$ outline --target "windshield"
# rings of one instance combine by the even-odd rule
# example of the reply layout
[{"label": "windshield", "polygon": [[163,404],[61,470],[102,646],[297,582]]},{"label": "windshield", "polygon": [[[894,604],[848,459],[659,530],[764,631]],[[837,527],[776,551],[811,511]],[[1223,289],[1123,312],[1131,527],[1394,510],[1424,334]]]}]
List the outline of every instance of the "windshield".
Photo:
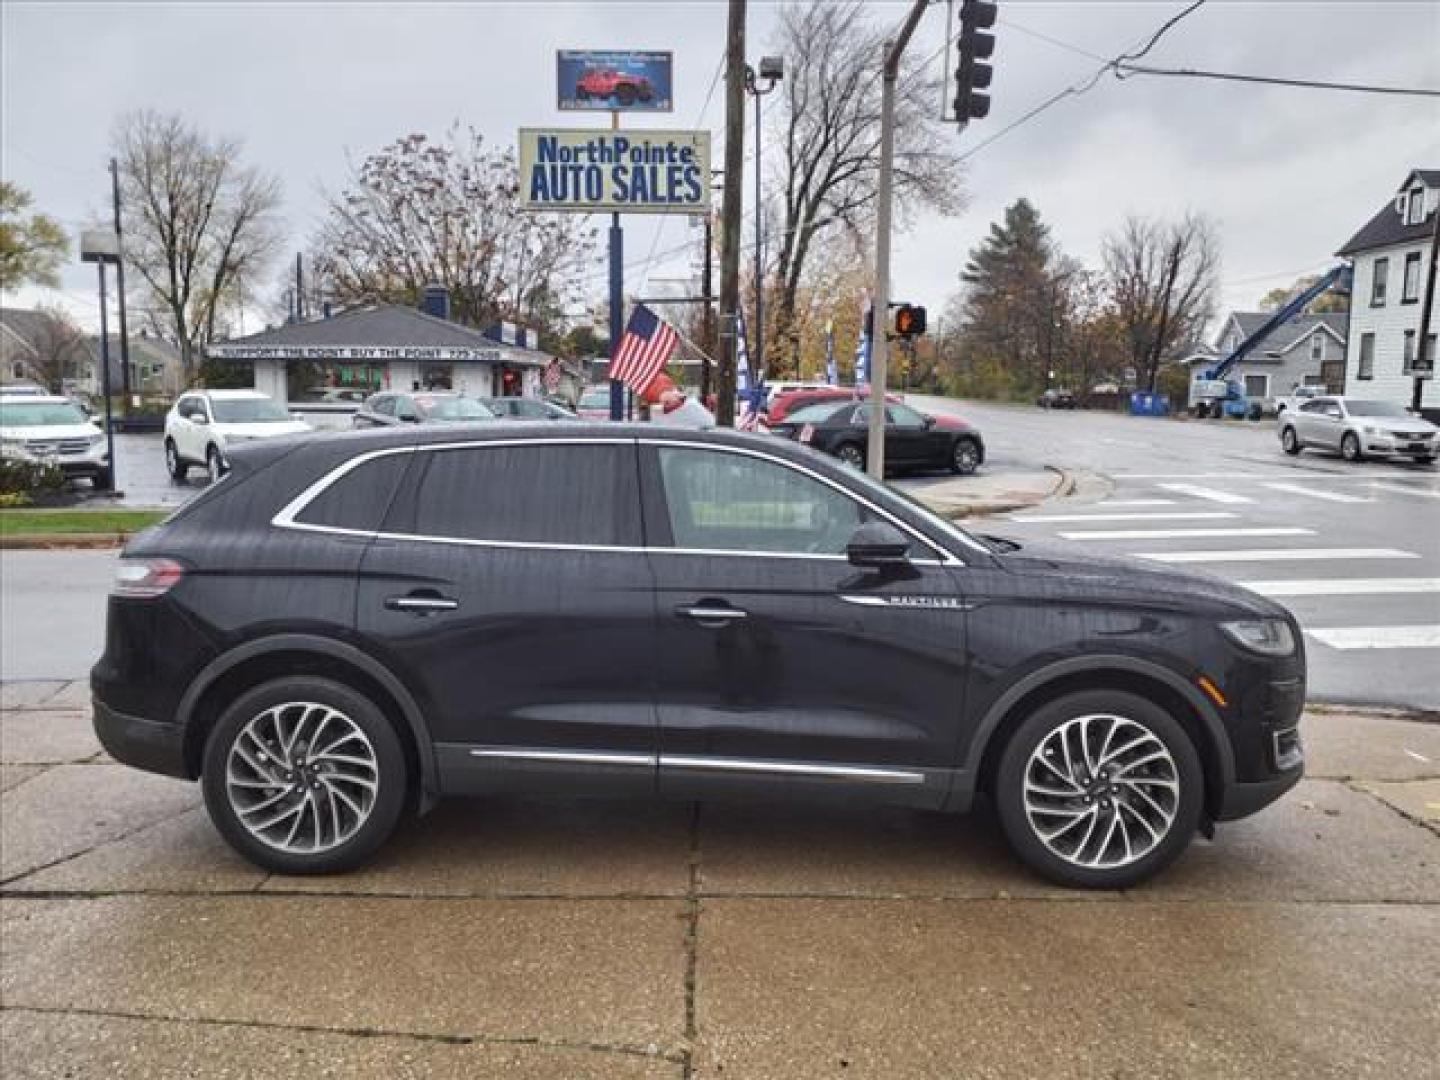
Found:
[{"label": "windshield", "polygon": [[1405,409],[1398,405],[1390,402],[1369,400],[1347,400],[1345,404],[1348,411],[1351,416],[1408,419],[1412,419],[1411,415]]},{"label": "windshield", "polygon": [[580,407],[590,409],[608,409],[610,400],[610,391],[606,388],[587,390],[580,400]]},{"label": "windshield", "polygon": [[828,420],[842,409],[851,407],[853,403],[846,401],[834,401],[808,405],[790,414],[786,419],[786,423],[821,423]]},{"label": "windshield", "polygon": [[211,398],[211,407],[216,423],[242,423],[287,422],[292,419],[285,410],[270,398],[215,399]]},{"label": "windshield", "polygon": [[422,396],[415,399],[418,407],[427,419],[453,421],[493,419],[495,414],[475,400],[462,397],[449,397],[439,398]]},{"label": "windshield", "polygon": [[0,426],[7,427],[51,426],[83,424],[88,422],[87,417],[74,405],[67,402],[13,402],[0,403]]}]

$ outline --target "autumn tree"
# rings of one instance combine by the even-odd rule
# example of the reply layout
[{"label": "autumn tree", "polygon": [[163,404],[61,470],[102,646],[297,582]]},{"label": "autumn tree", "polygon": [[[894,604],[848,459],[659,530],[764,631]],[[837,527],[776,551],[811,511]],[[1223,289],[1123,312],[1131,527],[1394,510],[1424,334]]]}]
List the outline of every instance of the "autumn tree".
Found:
[{"label": "autumn tree", "polygon": [[324,275],[336,301],[345,305],[382,302],[417,305],[427,284],[441,284],[449,290],[454,319],[480,328],[502,318],[531,325],[545,333],[558,331],[565,310],[579,299],[575,286],[594,251],[593,233],[582,218],[570,214],[526,212],[522,207],[514,153],[488,148],[479,132],[453,127],[441,142],[420,134],[407,135],[361,161],[343,190],[329,197],[328,215],[315,241],[314,271]]},{"label": "autumn tree", "polygon": [[1178,220],[1167,222],[1131,216],[1102,242],[1103,257],[1115,310],[1123,329],[1140,385],[1153,393],[1161,366],[1198,338],[1214,313],[1220,258],[1214,227],[1206,217],[1191,212]]},{"label": "autumn tree", "polygon": [[208,135],[179,115],[143,110],[122,115],[113,134],[119,168],[126,263],[138,272],[143,289],[149,294],[141,308],[154,314],[158,329],[179,348],[187,382],[195,375],[200,351],[215,335],[218,318],[237,302],[240,283],[257,278],[278,245],[281,190],[277,178],[242,164],[240,142]]},{"label": "autumn tree", "polygon": [[[822,239],[848,234],[852,246],[873,234],[880,135],[881,51],[888,29],[871,22],[860,0],[811,0],[782,8],[777,45],[788,64],[778,107],[774,111],[780,149],[769,188],[779,193],[777,204],[756,209],[767,216],[773,256],[765,271],[768,307],[766,366],[774,373],[793,371],[800,348],[801,328],[797,323],[797,299]],[[903,66],[896,99],[895,195],[897,220],[922,207],[941,214],[956,213],[965,205],[954,133],[939,123],[936,105],[941,96],[936,73],[915,56]]]},{"label": "autumn tree", "polygon": [[[1261,298],[1259,305],[1261,311],[1273,311],[1315,284],[1320,280],[1320,275],[1308,275],[1297,279],[1291,286],[1272,289]],[[1327,290],[1309,302],[1304,309],[1305,314],[1314,314],[1344,312],[1349,310],[1349,296],[1332,288]]]},{"label": "autumn tree", "polygon": [[33,201],[31,194],[11,183],[0,179],[0,291],[15,291],[28,283],[57,289],[60,285],[59,268],[69,253],[69,241],[61,225],[54,219],[42,213],[26,213]]}]

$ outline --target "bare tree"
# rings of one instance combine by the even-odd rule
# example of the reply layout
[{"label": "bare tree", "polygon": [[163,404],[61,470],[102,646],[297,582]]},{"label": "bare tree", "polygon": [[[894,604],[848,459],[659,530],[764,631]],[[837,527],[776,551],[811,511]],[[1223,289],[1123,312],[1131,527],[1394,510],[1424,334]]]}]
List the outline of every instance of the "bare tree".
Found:
[{"label": "bare tree", "polygon": [[1116,313],[1125,334],[1140,383],[1153,393],[1161,365],[1197,338],[1213,315],[1218,284],[1219,250],[1213,224],[1203,215],[1188,213],[1180,220],[1168,223],[1132,216],[1103,242],[1103,256]]},{"label": "bare tree", "polygon": [[254,277],[273,254],[278,241],[278,213],[282,197],[278,180],[240,162],[241,145],[234,140],[210,137],[178,115],[142,110],[121,116],[113,137],[120,168],[122,215],[128,263],[138,271],[154,307],[162,314],[163,332],[179,348],[187,382],[195,375],[197,353],[215,332],[217,317],[236,300],[237,283]]},{"label": "bare tree", "polygon": [[593,232],[575,215],[522,211],[514,153],[487,149],[477,131],[452,128],[443,142],[431,142],[423,133],[405,136],[359,163],[346,190],[330,198],[329,214],[317,238],[314,271],[324,275],[336,300],[342,303],[371,302],[417,303],[426,284],[441,284],[449,290],[455,318],[479,327],[503,317],[554,330],[565,307],[578,298],[573,284],[594,250]]},{"label": "bare tree", "polygon": [[54,392],[62,392],[66,378],[79,379],[84,375],[83,367],[88,367],[91,358],[85,343],[85,333],[66,310],[56,305],[37,308],[28,342],[34,352],[30,362],[41,382]]},{"label": "bare tree", "polygon": [[[779,246],[767,276],[773,278],[774,313],[776,354],[766,365],[776,371],[792,365],[800,347],[795,304],[818,238],[832,232],[846,233],[861,245],[871,231],[876,195],[880,133],[881,49],[887,30],[870,22],[861,0],[810,0],[785,7],[780,15],[779,46],[787,62],[784,96],[776,117],[781,130],[782,156],[772,188],[782,192],[783,204],[768,215]],[[940,92],[935,71],[925,71],[922,57],[912,57],[903,71],[897,94],[895,175],[897,219],[921,205],[944,214],[958,213],[965,204],[955,141],[938,121]]]}]

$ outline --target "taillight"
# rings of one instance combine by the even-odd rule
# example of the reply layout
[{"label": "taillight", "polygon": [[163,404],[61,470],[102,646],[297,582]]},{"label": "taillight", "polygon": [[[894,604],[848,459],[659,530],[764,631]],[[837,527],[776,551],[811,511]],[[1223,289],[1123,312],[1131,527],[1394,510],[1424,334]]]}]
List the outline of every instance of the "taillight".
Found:
[{"label": "taillight", "polygon": [[184,569],[182,565],[170,559],[123,559],[119,562],[111,592],[114,596],[134,598],[154,598],[163,595],[184,577]]}]

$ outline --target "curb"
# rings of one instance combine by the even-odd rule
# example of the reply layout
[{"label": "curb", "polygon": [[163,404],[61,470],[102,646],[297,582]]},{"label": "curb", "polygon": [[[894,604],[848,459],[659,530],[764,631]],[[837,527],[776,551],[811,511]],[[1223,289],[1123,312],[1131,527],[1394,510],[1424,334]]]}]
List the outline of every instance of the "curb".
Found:
[{"label": "curb", "polygon": [[135,533],[131,532],[115,533],[97,533],[13,534],[0,536],[0,550],[54,550],[73,549],[78,550],[111,549],[122,547]]}]

